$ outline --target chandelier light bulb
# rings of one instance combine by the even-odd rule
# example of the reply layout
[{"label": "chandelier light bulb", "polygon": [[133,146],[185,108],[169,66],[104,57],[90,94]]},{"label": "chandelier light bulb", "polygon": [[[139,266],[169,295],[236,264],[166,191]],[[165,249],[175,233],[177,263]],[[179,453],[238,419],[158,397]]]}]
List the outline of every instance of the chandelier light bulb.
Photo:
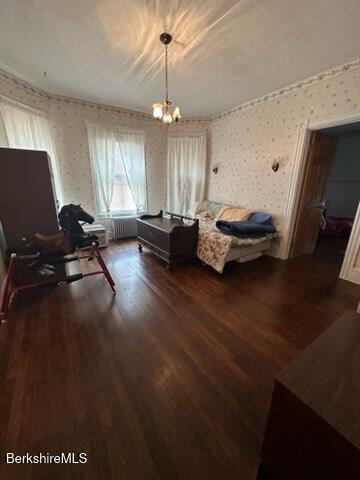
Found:
[{"label": "chandelier light bulb", "polygon": [[170,113],[166,112],[168,113],[165,113],[162,119],[163,119],[163,122],[167,125],[171,124],[173,120],[173,118]]},{"label": "chandelier light bulb", "polygon": [[181,116],[180,112],[179,107],[176,107],[173,113],[173,118],[175,121],[176,123],[181,117]]},{"label": "chandelier light bulb", "polygon": [[153,106],[153,117],[157,120],[161,120],[163,116],[163,105],[160,103],[154,103]]}]

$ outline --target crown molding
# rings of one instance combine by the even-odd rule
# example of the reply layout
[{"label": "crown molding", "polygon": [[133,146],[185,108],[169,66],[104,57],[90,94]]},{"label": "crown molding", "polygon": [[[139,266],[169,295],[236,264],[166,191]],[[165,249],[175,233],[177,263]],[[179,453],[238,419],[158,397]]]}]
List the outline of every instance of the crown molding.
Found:
[{"label": "crown molding", "polygon": [[61,103],[77,107],[91,108],[104,111],[108,111],[124,115],[146,119],[151,118],[151,115],[147,113],[129,109],[107,105],[66,96],[59,95],[48,92],[38,87],[36,87],[24,80],[20,79],[14,75],[0,68],[0,79],[4,80],[13,85],[20,88],[27,93],[31,94],[51,102]]},{"label": "crown molding", "polygon": [[51,95],[43,90],[39,88],[33,86],[29,83],[4,70],[4,69],[0,68],[0,79],[5,81],[15,86],[20,88],[27,93],[29,93],[39,97],[47,100],[51,100]]},{"label": "crown molding", "polygon": [[[240,111],[273,99],[284,96],[293,92],[318,83],[329,78],[360,68],[360,58],[356,58],[349,62],[332,68],[307,78],[299,82],[294,83],[253,100],[243,103],[236,107],[216,115],[204,117],[192,117],[180,120],[178,125],[205,124],[209,124],[217,120],[236,113]],[[152,115],[150,113],[133,110],[70,97],[53,94],[46,91],[31,84],[0,68],[0,79],[4,80],[21,89],[28,93],[51,102],[55,102],[83,108],[91,108],[103,111],[107,111],[131,117],[145,119],[145,120],[152,119]]]},{"label": "crown molding", "polygon": [[[145,120],[154,119],[150,113],[118,107],[80,99],[77,98],[53,94],[31,84],[0,68],[0,79],[1,79],[19,88],[28,93],[50,102],[55,102],[77,107],[98,109],[96,110],[111,112],[131,117],[144,119]],[[178,121],[180,125],[198,123],[207,123],[211,122],[211,117],[193,117]]]},{"label": "crown molding", "polygon": [[299,82],[294,83],[253,100],[242,104],[234,108],[211,117],[212,121],[213,121],[238,112],[242,110],[259,104],[288,94],[301,89],[318,83],[322,81],[340,74],[360,68],[360,58],[356,58],[349,62],[332,68],[307,78]]}]

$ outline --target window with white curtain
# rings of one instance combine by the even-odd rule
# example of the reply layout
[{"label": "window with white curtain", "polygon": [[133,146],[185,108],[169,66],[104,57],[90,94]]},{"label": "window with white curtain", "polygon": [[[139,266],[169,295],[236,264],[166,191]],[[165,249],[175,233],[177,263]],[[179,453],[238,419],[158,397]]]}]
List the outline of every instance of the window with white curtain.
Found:
[{"label": "window with white curtain", "polygon": [[89,150],[91,161],[96,204],[97,213],[109,215],[137,213],[145,212],[147,208],[146,175],[145,168],[145,136],[143,132],[137,131],[124,131],[120,129],[91,124],[87,125],[88,132]]},{"label": "window with white curtain", "polygon": [[132,212],[136,211],[136,206],[134,202],[128,182],[121,155],[119,145],[117,142],[115,149],[114,183],[114,187],[113,194],[110,206],[110,211],[114,213],[119,212]]},{"label": "window with white curtain", "polygon": [[41,112],[13,101],[4,97],[0,97],[0,146],[5,147],[47,151],[50,157],[55,193],[59,204],[63,204],[62,188],[55,150],[53,137],[50,123],[47,117]]},{"label": "window with white curtain", "polygon": [[195,135],[191,136],[169,136],[168,141],[167,164],[167,207],[169,211],[173,213],[184,214],[188,213],[194,202],[203,200],[205,192],[206,164],[206,135]]}]

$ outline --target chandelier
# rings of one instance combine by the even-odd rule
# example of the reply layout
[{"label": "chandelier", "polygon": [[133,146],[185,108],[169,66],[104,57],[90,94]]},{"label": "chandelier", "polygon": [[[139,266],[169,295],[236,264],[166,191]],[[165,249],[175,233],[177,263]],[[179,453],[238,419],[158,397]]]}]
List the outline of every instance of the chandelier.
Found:
[{"label": "chandelier", "polygon": [[176,107],[172,114],[171,114],[170,110],[171,102],[168,97],[168,51],[167,49],[172,40],[172,36],[168,33],[162,33],[160,36],[160,40],[165,46],[165,99],[162,103],[158,102],[153,104],[153,117],[158,121],[162,120],[166,125],[170,125],[174,119],[176,123],[181,117],[179,107]]}]

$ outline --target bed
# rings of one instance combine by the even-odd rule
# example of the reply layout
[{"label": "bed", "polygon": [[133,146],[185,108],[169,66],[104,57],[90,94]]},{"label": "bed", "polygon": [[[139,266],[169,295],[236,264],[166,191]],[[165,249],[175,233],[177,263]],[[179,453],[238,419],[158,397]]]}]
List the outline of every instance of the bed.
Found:
[{"label": "bed", "polygon": [[264,251],[268,250],[277,234],[268,234],[260,238],[240,238],[230,235],[226,235],[220,232],[216,227],[216,221],[199,219],[199,233],[197,251],[197,256],[201,261],[215,269],[217,272],[222,273],[227,262],[231,261],[246,262],[260,257]]},{"label": "bed", "polygon": [[345,218],[341,217],[327,216],[326,219],[326,224],[325,228],[324,233],[328,235],[340,237],[349,237],[354,223],[354,218]]}]

